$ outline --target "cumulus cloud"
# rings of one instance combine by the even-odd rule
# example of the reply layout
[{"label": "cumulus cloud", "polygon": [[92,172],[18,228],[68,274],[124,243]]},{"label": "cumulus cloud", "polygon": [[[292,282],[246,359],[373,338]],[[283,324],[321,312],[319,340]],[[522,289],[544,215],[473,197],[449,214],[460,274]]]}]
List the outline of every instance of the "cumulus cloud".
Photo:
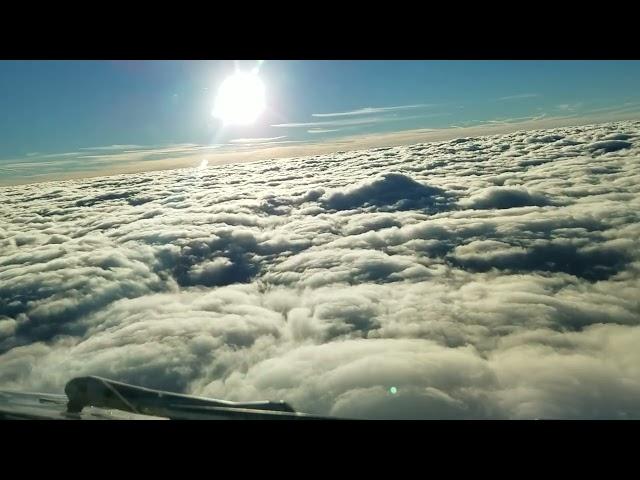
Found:
[{"label": "cumulus cloud", "polygon": [[386,173],[379,178],[365,182],[352,188],[331,192],[323,200],[325,205],[330,209],[343,210],[371,206],[380,208],[391,209],[392,211],[433,207],[439,206],[442,210],[446,201],[446,192],[438,188],[428,186],[415,181],[411,177],[398,173]]},{"label": "cumulus cloud", "polygon": [[636,298],[640,287],[640,171],[638,165],[640,121],[539,130],[277,160],[6,187],[0,189],[0,388],[60,392],[70,377],[93,374],[151,387],[235,400],[284,399],[303,412],[361,418],[640,418],[640,306]]},{"label": "cumulus cloud", "polygon": [[483,209],[503,209],[528,206],[543,206],[549,204],[549,201],[543,194],[535,192],[530,192],[524,187],[510,187],[494,186],[485,189],[464,200],[461,204],[470,208]]}]

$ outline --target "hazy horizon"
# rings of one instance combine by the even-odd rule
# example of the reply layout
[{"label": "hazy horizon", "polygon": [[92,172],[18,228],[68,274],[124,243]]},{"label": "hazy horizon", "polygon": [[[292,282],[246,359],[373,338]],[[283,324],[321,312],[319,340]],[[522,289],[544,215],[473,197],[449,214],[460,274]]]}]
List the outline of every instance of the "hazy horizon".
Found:
[{"label": "hazy horizon", "polygon": [[[639,118],[640,98],[635,85],[640,84],[640,63],[629,61],[275,61],[0,61],[0,139],[0,185],[18,184],[197,166],[204,161],[214,164],[261,159],[292,157],[450,139],[462,136],[507,133],[515,128],[534,129]],[[262,83],[261,108],[247,124],[232,124],[215,116],[215,107],[222,81],[234,72],[255,73]]]},{"label": "hazy horizon", "polygon": [[[23,185],[36,183],[108,176],[185,168],[198,168],[205,159],[208,166],[266,160],[276,160],[351,151],[445,141],[460,138],[489,136],[518,131],[533,131],[550,129],[561,126],[595,125],[630,119],[640,119],[640,113],[633,112],[629,113],[616,113],[612,118],[601,115],[578,117],[573,116],[526,120],[508,123],[495,122],[465,127],[453,127],[437,129],[409,130],[384,134],[363,135],[343,138],[340,142],[321,142],[279,147],[255,145],[234,150],[232,145],[227,151],[214,151],[208,154],[200,153],[210,148],[202,145],[173,145],[162,147],[156,150],[148,146],[140,146],[137,151],[127,147],[115,145],[102,148],[112,150],[103,155],[108,158],[117,155],[123,156],[116,165],[100,169],[91,170],[79,168],[70,172],[52,173],[29,173],[29,169],[42,172],[44,164],[37,162],[27,162],[0,166],[0,171],[5,173],[13,167],[20,166],[19,172],[17,176],[3,175],[0,179],[0,186]],[[165,159],[141,160],[140,154],[156,157],[166,155]],[[62,160],[69,154],[61,154]],[[176,150],[166,153],[167,148]],[[92,152],[99,158],[99,152]],[[183,156],[173,156],[181,152]],[[123,152],[116,153],[121,147]],[[50,154],[43,158],[51,158]]]}]

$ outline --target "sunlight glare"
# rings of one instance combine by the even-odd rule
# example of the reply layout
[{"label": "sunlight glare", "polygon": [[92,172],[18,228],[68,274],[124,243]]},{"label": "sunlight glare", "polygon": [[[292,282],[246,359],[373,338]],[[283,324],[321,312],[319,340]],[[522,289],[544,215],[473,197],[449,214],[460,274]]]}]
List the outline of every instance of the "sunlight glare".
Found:
[{"label": "sunlight glare", "polygon": [[247,125],[253,123],[263,111],[266,103],[265,98],[265,88],[263,83],[257,75],[257,70],[250,73],[237,72],[224,80],[217,93],[213,115],[222,120],[225,125]]}]

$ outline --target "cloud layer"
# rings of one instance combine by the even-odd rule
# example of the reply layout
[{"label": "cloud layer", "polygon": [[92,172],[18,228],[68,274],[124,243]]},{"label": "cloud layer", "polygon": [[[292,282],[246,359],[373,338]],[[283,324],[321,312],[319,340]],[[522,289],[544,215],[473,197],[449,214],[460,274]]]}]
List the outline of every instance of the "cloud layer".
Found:
[{"label": "cloud layer", "polygon": [[235,400],[284,399],[303,412],[363,418],[640,418],[640,273],[640,163],[640,122],[627,121],[600,125],[561,128],[296,158],[8,187],[0,189],[0,388],[58,392],[74,376],[94,374],[147,386]]}]

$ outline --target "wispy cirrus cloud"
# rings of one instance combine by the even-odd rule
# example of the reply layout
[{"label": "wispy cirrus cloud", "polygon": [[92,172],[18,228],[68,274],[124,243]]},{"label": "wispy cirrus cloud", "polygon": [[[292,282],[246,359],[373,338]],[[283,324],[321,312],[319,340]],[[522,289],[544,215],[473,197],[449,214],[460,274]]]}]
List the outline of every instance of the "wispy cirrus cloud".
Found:
[{"label": "wispy cirrus cloud", "polygon": [[590,113],[607,113],[612,114],[619,113],[619,114],[640,111],[640,102],[633,102],[629,101],[622,104],[590,109]]},{"label": "wispy cirrus cloud", "polygon": [[297,122],[278,124],[271,125],[272,127],[283,128],[300,128],[323,127],[358,125],[370,124],[389,121],[398,117],[387,117],[379,116],[377,117],[370,117],[355,119],[336,120],[312,122]]},{"label": "wispy cirrus cloud", "polygon": [[[474,125],[478,126],[481,125],[489,126],[506,125],[530,121],[536,121],[544,119],[548,115],[545,113],[539,113],[541,114],[521,117],[502,118],[477,120],[472,120],[456,123],[458,124],[451,124],[450,127],[459,129],[462,128],[467,128]],[[554,117],[557,118],[566,118],[564,117]]]},{"label": "wispy cirrus cloud", "polygon": [[541,113],[541,114],[533,116],[516,117],[508,118],[501,118],[493,120],[488,120],[483,123],[489,124],[508,124],[523,121],[533,121],[540,120],[546,117],[546,113]]},{"label": "wispy cirrus cloud", "polygon": [[441,113],[428,114],[422,115],[400,116],[396,114],[390,115],[348,119],[333,120],[312,122],[297,122],[271,125],[272,127],[285,128],[292,128],[337,127],[363,125],[386,122],[401,121],[438,116],[450,115],[451,113],[443,112]]},{"label": "wispy cirrus cloud", "polygon": [[115,144],[117,145],[104,146],[92,147],[88,147],[80,148],[80,150],[86,150],[95,151],[93,150],[102,151],[120,150],[133,149],[138,149],[149,148],[144,146],[138,145],[129,144],[125,145],[119,145]]},{"label": "wispy cirrus cloud", "polygon": [[239,138],[230,140],[230,143],[239,144],[249,144],[264,143],[268,143],[287,138],[286,136],[275,136],[277,137],[254,138]]},{"label": "wispy cirrus cloud", "polygon": [[539,97],[542,95],[535,93],[523,93],[521,94],[520,94],[505,96],[497,98],[497,100],[502,101],[513,100],[531,98]]},{"label": "wispy cirrus cloud", "polygon": [[328,129],[320,128],[317,128],[313,129],[307,130],[307,133],[317,134],[322,133],[327,133],[340,131],[345,130],[344,128]]},{"label": "wispy cirrus cloud", "polygon": [[425,108],[433,106],[435,104],[414,104],[412,105],[407,105],[384,107],[368,107],[344,112],[326,113],[315,113],[311,115],[314,117],[336,117],[360,115],[368,114],[381,113],[392,111],[406,110],[408,109]]},{"label": "wispy cirrus cloud", "polygon": [[584,103],[580,102],[575,102],[577,103],[570,103],[560,104],[556,106],[559,110],[568,111],[573,111],[582,107]]}]

